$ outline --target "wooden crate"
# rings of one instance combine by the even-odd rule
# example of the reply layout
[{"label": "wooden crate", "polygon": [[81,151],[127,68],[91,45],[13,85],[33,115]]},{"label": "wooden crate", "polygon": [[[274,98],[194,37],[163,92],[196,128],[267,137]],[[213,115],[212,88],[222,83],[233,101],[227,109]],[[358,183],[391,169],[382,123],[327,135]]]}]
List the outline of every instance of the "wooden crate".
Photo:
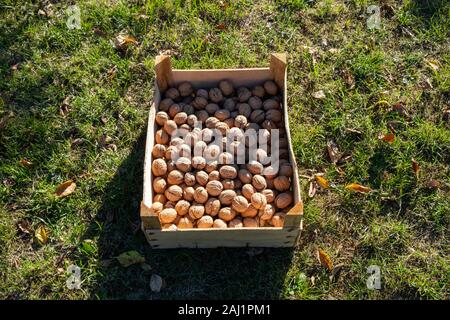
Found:
[{"label": "wooden crate", "polygon": [[[143,198],[140,212],[142,224],[142,229],[150,245],[154,248],[162,249],[169,248],[205,248],[228,247],[291,247],[295,245],[301,233],[302,227],[303,205],[301,197],[296,163],[292,148],[287,109],[287,67],[285,54],[271,54],[270,67],[266,68],[192,70],[176,70],[171,68],[170,57],[164,55],[156,57],[155,65],[156,79],[153,101],[149,114],[144,166],[144,179]],[[293,208],[287,213],[283,227],[244,228],[240,229],[205,229],[163,230],[157,216],[152,213],[150,209],[153,197],[151,164],[152,160],[152,151],[156,129],[155,120],[155,115],[161,99],[161,92],[184,81],[190,81],[195,88],[211,88],[223,79],[231,80],[235,86],[244,86],[251,87],[262,83],[266,80],[274,80],[283,91],[283,105],[285,126],[289,143],[289,157],[294,171],[292,183],[293,184],[294,204]]]}]

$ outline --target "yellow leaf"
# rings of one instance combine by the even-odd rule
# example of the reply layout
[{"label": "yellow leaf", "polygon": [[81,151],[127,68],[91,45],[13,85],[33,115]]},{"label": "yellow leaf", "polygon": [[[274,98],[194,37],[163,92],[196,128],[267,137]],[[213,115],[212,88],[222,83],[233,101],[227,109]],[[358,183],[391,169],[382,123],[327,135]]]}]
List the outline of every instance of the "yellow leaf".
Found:
[{"label": "yellow leaf", "polygon": [[333,269],[333,262],[332,262],[330,257],[329,256],[326,252],[319,248],[318,250],[318,254],[319,260],[323,266],[324,266],[330,271],[334,270]]},{"label": "yellow leaf", "polygon": [[114,39],[114,43],[115,47],[119,50],[123,50],[127,49],[130,45],[136,45],[138,44],[137,39],[132,36],[128,35],[122,36],[124,35],[119,35]]},{"label": "yellow leaf", "polygon": [[315,176],[316,180],[322,188],[326,189],[329,188],[329,182],[324,178],[320,176]]},{"label": "yellow leaf", "polygon": [[363,193],[367,193],[371,191],[371,189],[367,187],[354,183],[351,183],[344,188],[350,190],[351,190]]},{"label": "yellow leaf", "polygon": [[122,266],[127,267],[131,265],[139,263],[143,263],[145,262],[145,258],[138,252],[133,250],[134,251],[131,251],[125,252],[116,257],[118,261]]},{"label": "yellow leaf", "polygon": [[34,237],[37,242],[41,245],[43,245],[47,243],[49,234],[48,231],[45,226],[41,225],[35,230]]},{"label": "yellow leaf", "polygon": [[65,197],[71,194],[75,191],[76,187],[75,181],[74,183],[73,180],[67,180],[61,184],[56,188],[55,195],[60,198]]}]

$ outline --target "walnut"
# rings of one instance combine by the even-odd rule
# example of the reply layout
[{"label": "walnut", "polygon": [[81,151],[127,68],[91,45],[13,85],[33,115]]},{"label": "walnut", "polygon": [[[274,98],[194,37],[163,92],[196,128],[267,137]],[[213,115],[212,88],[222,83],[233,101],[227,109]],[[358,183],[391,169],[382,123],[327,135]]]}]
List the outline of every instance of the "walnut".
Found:
[{"label": "walnut", "polygon": [[160,144],[155,144],[152,150],[152,154],[153,158],[160,158],[164,157],[165,151],[166,151],[166,147],[164,145]]},{"label": "walnut", "polygon": [[175,163],[176,163],[176,168],[185,173],[191,170],[191,161],[189,158],[185,157],[181,157],[177,159]]},{"label": "walnut", "polygon": [[205,170],[207,173],[211,173],[212,171],[216,171],[216,170],[218,167],[218,161],[208,161],[206,165]]},{"label": "walnut", "polygon": [[157,193],[162,193],[165,191],[167,184],[166,180],[164,178],[160,177],[156,177],[153,182],[153,190]]},{"label": "walnut", "polygon": [[190,172],[186,172],[184,176],[184,182],[187,186],[191,186],[195,185],[196,181],[195,175]]},{"label": "walnut", "polygon": [[275,213],[275,209],[273,205],[271,204],[267,204],[261,208],[258,212],[258,216],[263,220],[270,220]]},{"label": "walnut", "polygon": [[274,214],[271,220],[271,224],[275,227],[283,227],[286,214],[283,212],[278,212]]},{"label": "walnut", "polygon": [[247,164],[247,168],[250,172],[251,173],[255,175],[256,174],[260,175],[263,171],[263,165],[260,163],[254,160],[252,160]]},{"label": "walnut", "polygon": [[246,198],[242,196],[236,196],[232,201],[232,208],[238,212],[240,213],[246,211],[247,208],[249,204]]},{"label": "walnut", "polygon": [[208,113],[210,115],[214,115],[216,111],[217,112],[220,108],[219,105],[218,105],[214,103],[209,103],[205,108],[205,109]]},{"label": "walnut", "polygon": [[264,88],[266,92],[270,95],[276,95],[278,92],[278,88],[275,82],[269,80],[264,83]]},{"label": "walnut", "polygon": [[153,198],[153,202],[158,202],[164,205],[167,201],[167,199],[164,194],[156,194]]},{"label": "walnut", "polygon": [[203,124],[204,124],[206,120],[209,116],[208,112],[204,111],[206,110],[202,110],[197,112],[196,111],[196,115],[199,121]]},{"label": "walnut", "polygon": [[279,176],[274,179],[274,186],[276,190],[281,191],[286,191],[290,189],[291,183],[290,179],[288,177],[284,176]]},{"label": "walnut", "polygon": [[232,164],[234,160],[234,158],[232,154],[228,152],[224,152],[219,155],[218,160],[219,164]]},{"label": "walnut", "polygon": [[175,123],[180,126],[181,125],[186,123],[188,115],[184,112],[180,112],[176,114],[173,119],[174,119]]},{"label": "walnut", "polygon": [[196,115],[192,114],[190,115],[189,115],[187,119],[187,123],[188,123],[190,127],[194,127],[197,123],[200,120],[198,120]]},{"label": "walnut", "polygon": [[255,122],[253,123],[258,123],[258,124],[263,122],[265,118],[265,112],[263,110],[257,109],[252,112],[250,116],[250,121]]},{"label": "walnut", "polygon": [[196,174],[196,179],[198,183],[202,186],[206,186],[207,183],[209,178],[208,174],[204,171],[197,171]]},{"label": "walnut", "polygon": [[221,182],[219,181],[215,181],[209,181],[206,185],[206,189],[209,195],[214,196],[219,196],[223,189],[223,186]]},{"label": "walnut", "polygon": [[183,107],[179,104],[172,104],[169,109],[168,111],[169,117],[173,119],[177,114],[183,111]]},{"label": "walnut", "polygon": [[239,115],[235,118],[234,123],[235,127],[237,127],[242,129],[246,127],[248,122],[246,117],[242,115]]},{"label": "walnut", "polygon": [[255,188],[256,190],[260,191],[264,190],[267,186],[267,184],[266,180],[263,176],[259,175],[254,175],[252,179],[252,184]]},{"label": "walnut", "polygon": [[158,110],[159,109],[161,111],[167,112],[172,104],[174,104],[174,101],[172,99],[168,98],[164,99],[160,102]]},{"label": "walnut", "polygon": [[246,169],[240,169],[238,173],[238,176],[240,180],[243,184],[247,184],[251,183],[252,179],[252,174]]},{"label": "walnut", "polygon": [[188,216],[183,216],[185,217],[181,217],[178,221],[177,226],[179,229],[188,229],[193,228],[193,220],[192,218]]},{"label": "walnut", "polygon": [[241,213],[242,217],[249,217],[253,218],[253,217],[257,216],[258,212],[258,208],[257,210],[252,204],[249,204],[249,205],[245,211]]},{"label": "walnut", "polygon": [[166,147],[166,151],[164,155],[167,160],[171,160],[176,158],[178,155],[178,149],[177,147],[172,145],[167,148]]},{"label": "walnut", "polygon": [[157,130],[155,134],[155,140],[157,144],[161,144],[166,145],[169,143],[169,136],[164,130],[160,129],[161,130]]},{"label": "walnut", "polygon": [[234,91],[234,90],[233,86],[231,82],[227,80],[221,80],[218,86],[223,94],[223,95],[228,96],[230,96]]},{"label": "walnut", "polygon": [[272,189],[274,189],[273,180],[274,179],[267,179],[269,178],[266,179],[267,187],[265,188],[270,189],[274,190]]},{"label": "walnut", "polygon": [[175,208],[178,214],[182,216],[187,214],[189,210],[190,204],[191,203],[185,200],[181,200],[176,203]]},{"label": "walnut", "polygon": [[272,203],[274,200],[277,194],[276,192],[271,189],[266,189],[262,191],[261,190],[261,195],[262,193],[265,197],[267,201],[267,203]]},{"label": "walnut", "polygon": [[209,129],[213,129],[217,126],[216,125],[221,121],[215,117],[211,116],[213,117],[208,117],[205,122],[205,124]]},{"label": "walnut", "polygon": [[204,89],[199,89],[197,90],[195,95],[198,97],[202,97],[206,99],[209,99],[208,91]]},{"label": "walnut", "polygon": [[229,98],[225,100],[223,104],[223,108],[231,112],[235,110],[236,104],[234,100],[235,99]]},{"label": "walnut", "polygon": [[248,101],[248,100],[251,96],[252,95],[249,89],[245,87],[239,87],[237,90],[237,95],[240,102],[244,102]]},{"label": "walnut", "polygon": [[277,129],[278,127],[276,123],[270,120],[264,120],[261,125],[262,127],[262,128],[266,129],[270,131],[270,130]]},{"label": "walnut", "polygon": [[208,104],[208,100],[204,97],[197,96],[191,104],[196,110],[201,110],[205,109],[206,105]]},{"label": "walnut", "polygon": [[237,176],[237,172],[235,167],[228,165],[223,165],[219,170],[220,176],[225,179],[235,179]]},{"label": "walnut", "polygon": [[164,204],[164,208],[168,208],[175,209],[175,205],[176,203],[172,201],[168,201]]},{"label": "walnut", "polygon": [[165,122],[169,120],[169,117],[167,113],[163,111],[160,111],[156,113],[155,118],[156,123],[160,126],[164,126]]},{"label": "walnut", "polygon": [[213,228],[227,228],[227,226],[226,222],[221,219],[215,219],[213,224]]},{"label": "walnut", "polygon": [[268,120],[276,122],[280,122],[282,119],[282,114],[280,110],[270,109],[272,110],[268,110],[265,114],[265,119]]},{"label": "walnut", "polygon": [[177,185],[173,185],[166,189],[166,190],[164,194],[169,201],[173,201],[175,202],[181,199],[183,195],[183,192],[181,188]]},{"label": "walnut", "polygon": [[199,203],[206,203],[206,202],[208,199],[208,194],[207,190],[203,187],[200,186],[195,189],[194,196],[194,200]]},{"label": "walnut", "polygon": [[209,90],[209,96],[210,100],[214,102],[215,103],[219,103],[223,100],[223,96],[221,90],[218,88],[213,88]]},{"label": "walnut", "polygon": [[193,187],[188,187],[183,190],[183,198],[187,201],[193,201],[194,197],[193,197],[195,190]]},{"label": "walnut", "polygon": [[234,180],[229,179],[225,179],[223,180],[222,181],[223,189],[228,190],[234,190],[236,189],[235,185]]},{"label": "walnut", "polygon": [[172,146],[176,146],[176,147],[180,146],[184,144],[184,140],[182,138],[178,137],[173,137],[170,142],[171,147]]},{"label": "walnut", "polygon": [[165,93],[165,97],[173,100],[177,100],[180,96],[180,95],[179,91],[175,88],[169,88]]},{"label": "walnut", "polygon": [[218,214],[219,218],[225,221],[230,221],[234,219],[236,217],[237,213],[236,211],[229,207],[225,207],[220,209]]},{"label": "walnut", "polygon": [[184,97],[192,95],[194,93],[194,89],[191,83],[187,82],[183,82],[178,86],[178,90],[181,96]]},{"label": "walnut", "polygon": [[221,207],[221,205],[220,201],[216,198],[209,198],[207,202],[205,204],[205,209],[206,213],[212,216],[216,216],[218,213]]},{"label": "walnut", "polygon": [[265,196],[261,193],[254,193],[251,197],[251,202],[254,207],[259,210],[260,209],[262,209],[267,204],[267,200]]},{"label": "walnut", "polygon": [[[183,111],[189,118],[189,116],[194,114],[195,110],[193,106],[189,104],[185,104],[184,106],[183,104]],[[191,100],[193,100],[192,98]]]},{"label": "walnut", "polygon": [[274,110],[279,110],[280,108],[280,103],[277,101],[273,99],[266,99],[263,104],[263,108],[265,111]]},{"label": "walnut", "polygon": [[209,162],[217,159],[221,151],[219,146],[215,144],[209,144],[204,151],[204,155],[205,159]]},{"label": "walnut", "polygon": [[252,90],[252,95],[257,97],[262,98],[265,96],[265,91],[263,87],[264,86],[255,86]]},{"label": "walnut", "polygon": [[170,223],[174,221],[177,217],[177,213],[175,209],[169,208],[165,209],[164,209],[159,213],[159,217],[162,223]]},{"label": "walnut", "polygon": [[207,144],[203,141],[197,141],[194,146],[194,156],[199,156],[203,157],[204,152],[206,149],[207,148]]},{"label": "walnut", "polygon": [[162,159],[154,159],[152,163],[152,172],[154,176],[162,176],[166,174],[167,170],[167,166],[166,162]]},{"label": "walnut", "polygon": [[277,208],[282,209],[286,208],[287,207],[292,204],[293,200],[293,197],[291,193],[283,192],[285,193],[280,193],[275,199],[275,204]]},{"label": "walnut", "polygon": [[244,117],[249,118],[251,114],[252,110],[250,106],[246,103],[239,103],[238,106],[238,113],[241,115],[246,116]]},{"label": "walnut", "polygon": [[231,228],[242,228],[243,226],[242,219],[239,217],[237,217],[235,218],[228,223],[228,227]]},{"label": "walnut", "polygon": [[197,222],[197,227],[201,229],[207,228],[211,228],[213,224],[213,219],[211,216],[205,215],[204,214]]},{"label": "walnut", "polygon": [[291,164],[287,163],[283,163],[280,167],[279,171],[279,175],[282,176],[291,177],[293,174],[293,170]]},{"label": "walnut", "polygon": [[244,227],[255,228],[259,227],[258,221],[254,218],[244,218],[243,221],[243,225]]},{"label": "walnut", "polygon": [[163,128],[164,128],[164,132],[165,130],[170,137],[178,128],[178,127],[175,121],[171,120],[167,120],[169,121],[166,121]]},{"label": "walnut", "polygon": [[208,176],[210,178],[207,180],[212,181],[218,181],[220,180],[220,176],[219,172],[220,171],[214,170],[210,172]]},{"label": "walnut", "polygon": [[221,121],[225,121],[224,120],[229,118],[230,116],[230,111],[229,111],[225,109],[219,109],[221,110],[217,110],[214,114],[215,117]]},{"label": "walnut", "polygon": [[219,131],[223,136],[227,136],[226,135],[229,130],[229,126],[224,122],[218,122],[215,127],[215,129]]},{"label": "walnut", "polygon": [[260,98],[256,96],[252,96],[249,100],[248,103],[253,110],[260,109],[261,109],[263,104]]},{"label": "walnut", "polygon": [[264,167],[262,174],[264,176],[268,179],[274,179],[278,174],[278,168],[270,165],[266,167]]},{"label": "walnut", "polygon": [[206,161],[203,157],[199,156],[196,156],[192,158],[192,167],[198,170],[200,170],[204,169],[206,165]]},{"label": "walnut", "polygon": [[181,171],[177,170],[172,170],[174,171],[170,171],[167,177],[167,182],[171,185],[178,185],[184,182],[184,175]]},{"label": "walnut", "polygon": [[227,206],[227,205],[231,205],[233,198],[236,197],[236,192],[232,190],[223,190],[219,196],[219,201],[220,199],[221,204]]},{"label": "walnut", "polygon": [[[189,165],[186,170],[190,170],[191,160],[190,162],[191,152],[191,148],[189,145],[185,144],[181,144],[177,146],[179,155],[180,157],[185,158],[180,163],[180,165]],[[178,163],[178,158],[177,161]],[[186,160],[187,158],[187,162]]]},{"label": "walnut", "polygon": [[243,196],[248,200],[250,200],[253,194],[256,193],[256,189],[250,184],[244,184],[241,191]]},{"label": "walnut", "polygon": [[201,218],[204,214],[205,209],[203,205],[204,204],[195,203],[195,202],[190,206],[188,214],[192,219],[197,219]]},{"label": "walnut", "polygon": [[166,162],[167,166],[167,172],[169,172],[173,170],[176,170],[176,166],[174,161],[172,160],[170,160]]}]

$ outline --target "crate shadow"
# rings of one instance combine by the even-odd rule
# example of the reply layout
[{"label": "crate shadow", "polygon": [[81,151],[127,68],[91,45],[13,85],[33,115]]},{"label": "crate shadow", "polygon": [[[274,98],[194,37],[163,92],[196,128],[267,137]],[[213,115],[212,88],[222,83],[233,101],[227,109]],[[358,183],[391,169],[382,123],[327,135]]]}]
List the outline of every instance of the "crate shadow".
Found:
[{"label": "crate shadow", "polygon": [[[129,155],[121,164],[104,193],[104,200],[96,218],[85,235],[85,239],[97,238],[99,265],[95,271],[93,282],[95,286],[91,290],[91,298],[96,299],[279,299],[284,286],[286,275],[290,267],[293,255],[293,249],[260,249],[238,248],[153,250],[148,244],[143,233],[139,228],[139,204],[142,198],[142,185],[145,136],[143,132]],[[114,257],[129,250],[136,250],[144,256],[151,270],[145,270],[139,265],[133,265],[127,268],[120,266]],[[165,285],[161,293],[153,293],[149,286],[152,273],[160,275],[165,281]]]}]

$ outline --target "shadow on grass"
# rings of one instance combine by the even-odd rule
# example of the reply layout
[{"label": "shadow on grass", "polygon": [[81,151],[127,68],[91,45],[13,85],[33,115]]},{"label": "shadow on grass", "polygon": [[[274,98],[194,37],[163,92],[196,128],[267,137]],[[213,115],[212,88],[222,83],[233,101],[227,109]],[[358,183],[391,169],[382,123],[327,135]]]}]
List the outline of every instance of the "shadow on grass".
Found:
[{"label": "shadow on grass", "polygon": [[[103,262],[94,273],[96,287],[92,289],[91,299],[102,299],[276,299],[280,297],[286,274],[292,261],[293,249],[265,249],[257,255],[252,255],[248,248],[188,249],[152,250],[146,241],[143,233],[139,228],[139,204],[142,198],[143,162],[144,156],[145,136],[144,131],[129,155],[122,163],[106,189],[103,204],[96,219],[101,224],[93,223],[86,234],[85,239],[98,237],[98,257]],[[136,250],[145,256],[146,262],[153,269],[145,272],[140,265],[133,265],[127,268],[121,267],[113,257],[130,250]],[[166,285],[160,293],[152,293],[149,284],[152,272],[164,278]]]}]

